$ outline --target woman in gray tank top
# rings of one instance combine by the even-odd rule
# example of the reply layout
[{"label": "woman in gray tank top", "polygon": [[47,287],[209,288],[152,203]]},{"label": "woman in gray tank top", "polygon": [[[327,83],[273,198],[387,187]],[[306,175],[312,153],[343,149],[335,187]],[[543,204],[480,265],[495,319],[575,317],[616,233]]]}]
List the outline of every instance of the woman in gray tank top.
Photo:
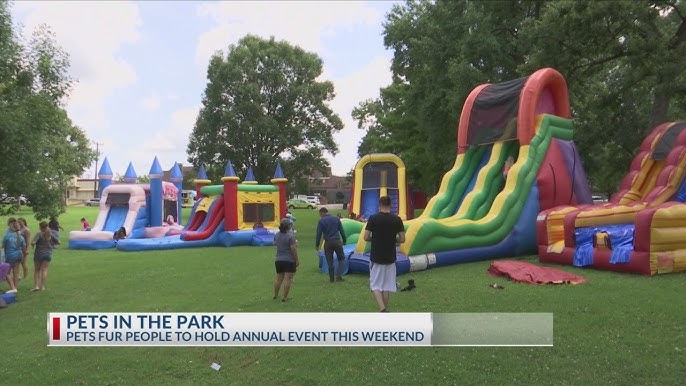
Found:
[{"label": "woman in gray tank top", "polygon": [[279,231],[275,234],[273,243],[276,247],[275,265],[276,271],[276,278],[274,284],[274,301],[278,298],[281,287],[283,283],[283,297],[282,302],[288,301],[288,296],[295,272],[299,264],[298,257],[297,244],[294,233],[290,231],[292,227],[291,219],[285,218],[280,221]]}]

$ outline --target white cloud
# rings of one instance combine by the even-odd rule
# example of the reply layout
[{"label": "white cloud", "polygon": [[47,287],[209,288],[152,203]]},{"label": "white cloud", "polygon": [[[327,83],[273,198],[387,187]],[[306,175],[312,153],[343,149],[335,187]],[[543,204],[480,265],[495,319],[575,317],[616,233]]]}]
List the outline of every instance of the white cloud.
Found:
[{"label": "white cloud", "polygon": [[325,48],[322,43],[322,38],[332,33],[334,29],[352,28],[359,24],[375,25],[381,23],[382,14],[377,10],[361,2],[345,1],[328,1],[324,2],[302,1],[264,1],[258,2],[237,1],[233,2],[216,2],[200,4],[197,9],[198,16],[211,18],[215,25],[212,29],[200,35],[196,51],[196,63],[201,69],[205,70],[212,54],[218,50],[226,50],[229,44],[234,44],[242,37],[249,33],[267,38],[273,35],[278,40],[286,40],[307,50],[321,53]]},{"label": "white cloud", "polygon": [[[194,126],[197,115],[200,107],[189,107],[176,110],[168,116],[161,126],[166,126],[167,130],[161,130],[148,134],[141,133],[129,138],[123,143],[117,139],[109,137],[101,137],[96,141],[100,143],[100,149],[103,156],[107,156],[112,169],[113,173],[123,175],[131,161],[138,176],[147,175],[156,156],[163,170],[168,170],[176,162],[187,164],[186,148],[189,136]],[[84,175],[93,175],[94,164],[84,171]],[[100,158],[101,165],[104,158]]]},{"label": "white cloud", "polygon": [[334,136],[339,148],[339,153],[333,157],[329,157],[333,173],[337,175],[344,175],[354,167],[357,160],[357,148],[365,133],[357,128],[357,124],[351,115],[353,108],[366,99],[378,97],[380,88],[391,83],[390,59],[378,56],[358,70],[340,79],[333,79],[335,86],[336,96],[330,106],[341,118],[345,128]]},{"label": "white cloud", "polygon": [[24,26],[23,36],[30,36],[37,25],[46,23],[56,35],[57,43],[69,53],[71,64],[71,73],[78,81],[73,90],[67,108],[75,123],[92,133],[96,131],[102,132],[108,128],[109,122],[104,110],[106,99],[118,89],[133,85],[137,79],[135,70],[128,62],[120,57],[120,50],[124,44],[137,42],[140,37],[139,29],[142,24],[137,4],[129,1],[109,2],[15,2],[14,12],[20,15],[19,19]]},{"label": "white cloud", "polygon": [[169,118],[168,123],[167,130],[159,131],[150,136],[128,152],[135,164],[148,165],[145,171],[147,173],[154,157],[157,156],[162,168],[166,170],[175,162],[187,163],[186,148],[189,136],[194,126],[199,111],[199,107],[188,107],[180,109],[174,111]]},{"label": "white cloud", "polygon": [[[328,157],[331,163],[333,172],[338,175],[343,175],[353,168],[357,160],[357,148],[364,132],[357,129],[356,123],[351,116],[352,109],[365,99],[378,97],[380,88],[391,82],[390,59],[381,56],[375,57],[368,63],[350,73],[334,78],[331,69],[336,67],[336,63],[326,63],[327,53],[334,53],[337,47],[326,46],[323,39],[335,33],[346,32],[361,25],[372,26],[381,26],[383,15],[378,9],[373,8],[362,2],[344,1],[309,2],[264,2],[229,2],[203,3],[198,8],[198,16],[210,18],[214,23],[211,29],[200,35],[196,49],[196,65],[204,71],[212,54],[218,50],[226,51],[230,44],[234,44],[242,37],[249,33],[267,38],[273,36],[278,40],[284,40],[310,51],[316,52],[325,60],[323,73],[319,80],[330,80],[334,83],[336,95],[330,106],[343,120],[345,128],[334,137],[339,146],[339,153],[334,157]],[[369,45],[369,41],[360,41],[359,46]],[[381,39],[379,35],[379,51],[383,50]]]},{"label": "white cloud", "polygon": [[159,95],[155,92],[153,92],[150,96],[143,99],[139,101],[139,106],[147,110],[158,110],[161,105],[161,100]]},{"label": "white cloud", "polygon": [[179,98],[179,96],[175,93],[168,93],[166,96],[167,99],[171,101],[178,100]]}]

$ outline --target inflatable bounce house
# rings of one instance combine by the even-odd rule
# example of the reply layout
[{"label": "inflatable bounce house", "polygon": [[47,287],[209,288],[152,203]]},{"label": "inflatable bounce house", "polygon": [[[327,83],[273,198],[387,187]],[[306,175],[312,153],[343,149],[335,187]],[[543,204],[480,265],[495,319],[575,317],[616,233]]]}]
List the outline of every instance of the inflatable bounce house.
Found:
[{"label": "inflatable bounce house", "polygon": [[349,215],[367,219],[373,214],[378,212],[378,201],[380,197],[388,195],[391,199],[392,205],[391,211],[405,220],[413,218],[414,211],[409,186],[406,180],[406,170],[403,161],[397,156],[393,154],[370,154],[361,158],[355,165],[351,199],[348,209]]},{"label": "inflatable bounce house", "polygon": [[[163,203],[167,195],[157,193],[153,186],[158,185],[166,186],[170,195],[169,185],[164,185],[161,180],[163,172],[155,158],[150,174],[149,194],[131,196],[123,197],[115,201],[109,198],[109,194],[132,190],[129,184],[111,185],[103,189],[98,220],[91,232],[70,232],[70,247],[85,249],[95,249],[113,247],[123,251],[157,250],[208,246],[271,245],[274,233],[278,230],[280,219],[286,216],[286,183],[281,166],[277,165],[276,172],[271,185],[258,185],[250,167],[246,180],[240,183],[231,163],[227,163],[222,185],[212,185],[202,164],[195,181],[198,198],[191,211],[190,217],[185,227],[162,221],[170,215],[151,208],[172,207]],[[182,175],[176,164],[170,175],[172,180],[180,185],[173,190],[177,196],[175,204],[180,214]],[[128,236],[116,242],[113,240],[114,230],[119,229],[116,225],[124,226]],[[98,242],[84,246],[83,240],[88,237],[92,240],[99,237]],[[107,226],[101,226],[101,217]],[[144,192],[147,185],[140,185]],[[118,214],[125,211],[127,215]]]},{"label": "inflatable bounce house", "polygon": [[[460,117],[457,134],[457,155],[453,168],[444,175],[437,195],[431,198],[421,216],[404,222],[406,229],[406,242],[399,247],[396,265],[399,274],[459,263],[536,253],[536,219],[540,211],[562,205],[591,203],[591,192],[575,146],[572,141],[572,123],[566,83],[560,72],[546,67],[527,77],[503,83],[480,85],[468,95]],[[345,218],[343,226],[350,244],[345,246],[347,270],[351,272],[369,272],[369,245],[360,236],[365,224]],[[324,261],[321,271],[327,271]]]},{"label": "inflatable bounce house", "polygon": [[127,237],[134,238],[148,237],[152,233],[167,232],[170,224],[163,224],[163,218],[173,218],[175,223],[180,220],[181,211],[179,194],[182,178],[180,170],[176,164],[172,170],[171,177],[173,183],[161,181],[163,173],[156,156],[149,175],[151,183],[145,184],[136,183],[137,176],[130,162],[124,177],[124,184],[112,184],[113,173],[106,157],[98,174],[100,181],[99,191],[100,203],[100,210],[95,222],[90,231],[71,231],[69,235],[69,249],[105,249],[115,247],[114,233],[123,227],[126,231]]},{"label": "inflatable bounce house", "polygon": [[646,137],[621,184],[618,192],[613,195],[609,203],[581,206],[568,205],[543,211],[538,218],[538,250],[541,262],[570,265],[623,272],[639,273],[649,275],[686,271],[686,203],[686,183],[685,179],[686,157],[686,121],[666,123],[658,126]]}]

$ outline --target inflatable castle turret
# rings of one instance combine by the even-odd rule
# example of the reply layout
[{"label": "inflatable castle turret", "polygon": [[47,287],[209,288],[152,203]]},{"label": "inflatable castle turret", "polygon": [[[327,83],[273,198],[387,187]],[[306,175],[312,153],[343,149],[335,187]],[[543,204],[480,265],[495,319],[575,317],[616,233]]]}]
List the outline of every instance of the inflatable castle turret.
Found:
[{"label": "inflatable castle turret", "polygon": [[[150,193],[151,197],[162,197],[163,195],[162,183],[163,171],[160,165],[157,157],[155,157],[152,164],[149,174],[150,182]],[[163,215],[162,200],[150,200],[150,226],[157,227],[162,225]]]},{"label": "inflatable castle turret", "polygon": [[170,172],[170,180],[176,188],[178,192],[177,201],[177,211],[178,215],[176,220],[180,225],[182,222],[182,189],[183,175],[179,166],[176,161]]},{"label": "inflatable castle turret", "polygon": [[258,184],[258,182],[257,182],[251,165],[248,169],[246,177],[242,184]]},{"label": "inflatable castle turret", "polygon": [[277,163],[277,167],[274,176],[270,182],[275,185],[279,188],[279,195],[280,211],[279,215],[281,219],[286,217],[287,209],[286,200],[287,202],[286,185],[288,180],[284,176],[284,174],[280,163]]},{"label": "inflatable castle turret", "polygon": [[113,176],[113,174],[109,162],[106,156],[98,174],[99,182],[98,197],[102,197],[104,189],[111,185]]},{"label": "inflatable castle turret", "polygon": [[198,174],[194,182],[196,186],[196,199],[203,197],[201,190],[202,187],[210,184],[211,182],[208,178],[204,165],[205,164],[201,164],[198,171]]},{"label": "inflatable castle turret", "polygon": [[124,178],[124,183],[131,184],[133,184],[137,182],[137,175],[134,168],[132,163],[130,162],[125,173]]},{"label": "inflatable castle turret", "polygon": [[[224,176],[221,180],[223,184],[225,201],[230,202],[238,202],[238,183],[239,179],[236,175],[235,171],[230,160],[227,163]],[[224,205],[225,217],[224,227],[225,231],[234,231],[238,230],[238,215],[237,211],[229,205]]]}]

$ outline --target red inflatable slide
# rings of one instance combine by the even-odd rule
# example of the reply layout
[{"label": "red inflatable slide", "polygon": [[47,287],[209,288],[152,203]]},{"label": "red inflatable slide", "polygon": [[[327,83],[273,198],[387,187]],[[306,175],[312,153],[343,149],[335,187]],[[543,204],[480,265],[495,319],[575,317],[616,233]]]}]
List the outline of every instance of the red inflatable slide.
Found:
[{"label": "red inflatable slide", "polygon": [[[223,219],[224,215],[224,196],[219,196],[209,209],[210,213],[209,214],[210,218],[205,227],[196,231],[191,230],[182,234],[181,238],[186,241],[200,240],[204,240],[210,237],[215,231]],[[198,221],[201,225],[203,221]],[[192,223],[196,223],[195,219]],[[202,216],[204,220],[204,216]]]}]

